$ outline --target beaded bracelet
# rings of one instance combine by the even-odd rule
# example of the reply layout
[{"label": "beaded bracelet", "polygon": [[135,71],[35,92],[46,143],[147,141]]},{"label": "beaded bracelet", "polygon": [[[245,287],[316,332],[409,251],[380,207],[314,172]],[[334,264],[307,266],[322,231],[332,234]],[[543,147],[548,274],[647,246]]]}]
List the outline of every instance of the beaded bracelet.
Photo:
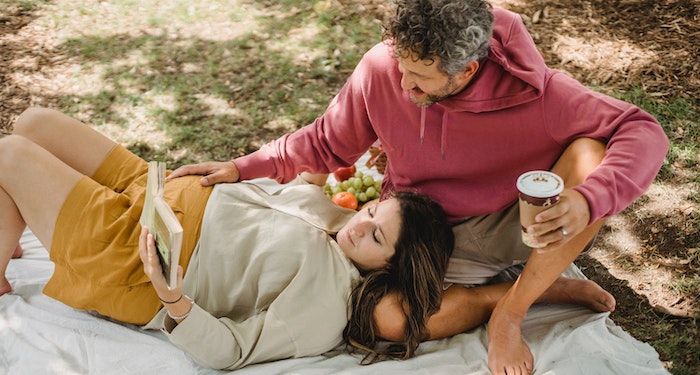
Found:
[{"label": "beaded bracelet", "polygon": [[192,310],[192,306],[195,302],[190,298],[188,296],[184,296],[191,304],[191,306],[189,310],[184,314],[179,316],[173,316],[167,308],[166,310],[166,314],[171,318],[174,320],[179,321],[183,320],[188,317]]},{"label": "beaded bracelet", "polygon": [[181,296],[174,301],[171,302],[165,301],[159,298],[160,301],[165,304],[173,304],[178,302],[182,299],[183,295],[182,293]]}]

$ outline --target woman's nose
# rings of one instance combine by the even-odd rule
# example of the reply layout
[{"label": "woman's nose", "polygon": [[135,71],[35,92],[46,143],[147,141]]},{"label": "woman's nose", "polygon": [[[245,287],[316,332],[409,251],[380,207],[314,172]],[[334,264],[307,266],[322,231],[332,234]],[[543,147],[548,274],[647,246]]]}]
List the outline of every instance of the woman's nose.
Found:
[{"label": "woman's nose", "polygon": [[356,226],[353,229],[354,233],[355,231],[356,236],[361,237],[365,236],[369,231],[371,231],[372,224],[370,220],[361,220],[363,221],[358,222]]}]

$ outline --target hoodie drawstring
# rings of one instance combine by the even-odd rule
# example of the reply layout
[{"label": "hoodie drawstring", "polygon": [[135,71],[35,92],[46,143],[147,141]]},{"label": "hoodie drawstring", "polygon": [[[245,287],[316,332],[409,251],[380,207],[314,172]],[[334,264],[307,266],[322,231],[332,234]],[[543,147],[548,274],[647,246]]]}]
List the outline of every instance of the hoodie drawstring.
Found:
[{"label": "hoodie drawstring", "polygon": [[441,156],[442,160],[445,160],[445,153],[447,142],[447,125],[448,113],[446,110],[444,113],[443,111],[441,130]]},{"label": "hoodie drawstring", "polygon": [[[447,129],[448,111],[444,111],[442,116],[441,133],[441,148],[440,150],[442,159],[445,160],[445,152],[447,144]],[[420,144],[422,145],[424,140],[425,124],[426,111],[426,107],[421,107],[420,133]]]},{"label": "hoodie drawstring", "polygon": [[425,106],[421,107],[421,111],[420,130],[420,142],[421,146],[423,144],[425,127]]}]

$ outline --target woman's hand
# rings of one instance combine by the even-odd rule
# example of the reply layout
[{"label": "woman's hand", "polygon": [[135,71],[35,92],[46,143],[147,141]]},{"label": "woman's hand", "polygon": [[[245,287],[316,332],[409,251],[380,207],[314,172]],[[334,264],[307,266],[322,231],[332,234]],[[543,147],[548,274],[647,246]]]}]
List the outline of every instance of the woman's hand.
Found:
[{"label": "woman's hand", "polygon": [[529,233],[535,235],[535,240],[540,243],[548,245],[535,251],[546,252],[566,243],[572,238],[582,232],[588,225],[590,217],[589,205],[585,197],[574,189],[565,189],[560,195],[560,201],[552,207],[538,214],[535,218],[536,223],[527,228]]},{"label": "woman's hand", "polygon": [[196,164],[192,164],[179,167],[166,177],[166,181],[171,179],[188,175],[203,175],[199,183],[203,186],[210,186],[219,183],[230,183],[237,182],[240,176],[236,165],[231,161],[225,162],[207,162]]},{"label": "woman's hand", "polygon": [[149,232],[147,228],[143,228],[140,236],[139,245],[139,254],[144,266],[144,272],[151,282],[160,300],[166,302],[176,301],[182,297],[183,273],[182,267],[178,265],[178,271],[177,284],[174,289],[169,289],[168,284],[163,274],[159,259],[156,253],[156,248],[154,238]]}]

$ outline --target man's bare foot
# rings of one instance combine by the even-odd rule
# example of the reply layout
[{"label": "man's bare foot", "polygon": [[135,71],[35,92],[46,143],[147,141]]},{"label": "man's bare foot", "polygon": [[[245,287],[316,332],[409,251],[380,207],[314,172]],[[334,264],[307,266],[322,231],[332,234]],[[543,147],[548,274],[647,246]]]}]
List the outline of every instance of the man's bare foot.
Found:
[{"label": "man's bare foot", "polygon": [[534,360],[529,348],[522,338],[521,329],[521,325],[523,317],[503,310],[496,307],[487,326],[488,338],[488,366],[493,375],[513,375],[528,374],[532,373]]},{"label": "man's bare foot", "polygon": [[23,254],[23,250],[20,245],[17,245],[17,246],[13,252],[12,256],[10,257],[15,258],[21,258],[21,257]]},{"label": "man's bare foot", "polygon": [[8,280],[3,276],[4,277],[0,277],[0,296],[4,296],[3,295],[12,291],[12,288]]},{"label": "man's bare foot", "polygon": [[611,312],[615,310],[616,303],[615,298],[596,283],[590,280],[574,279],[559,277],[552,285],[549,289],[547,289],[538,302],[573,304],[581,305],[597,312]]}]

